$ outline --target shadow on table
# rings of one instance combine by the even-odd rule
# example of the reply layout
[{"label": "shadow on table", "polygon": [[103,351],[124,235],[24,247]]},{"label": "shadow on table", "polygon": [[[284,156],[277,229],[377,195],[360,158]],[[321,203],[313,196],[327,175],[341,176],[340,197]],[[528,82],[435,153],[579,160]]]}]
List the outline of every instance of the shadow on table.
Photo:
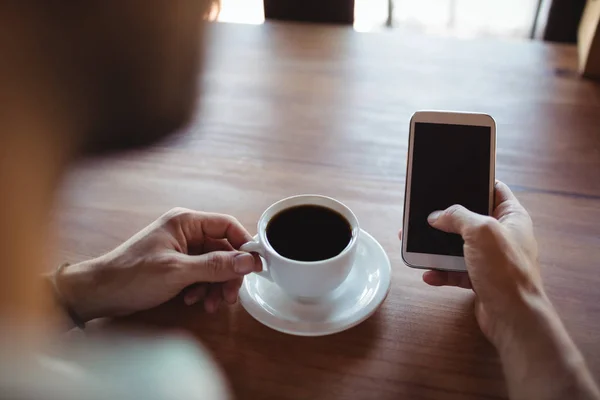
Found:
[{"label": "shadow on table", "polygon": [[[214,315],[205,314],[201,306],[184,307],[180,300],[170,302],[158,308],[126,318],[102,324],[103,328],[116,329],[136,327],[159,334],[171,331],[183,331],[192,335],[209,349],[226,374],[238,399],[303,398],[317,399],[340,398],[366,399],[376,395],[380,399],[415,398],[427,399],[448,398],[458,399],[505,398],[506,392],[498,359],[493,348],[483,337],[478,328],[472,312],[472,299],[466,299],[451,307],[441,304],[418,307],[408,304],[399,310],[395,304],[382,306],[372,317],[352,329],[333,335],[321,337],[297,337],[275,331],[257,322],[238,305],[222,309]],[[389,318],[401,318],[407,323],[389,322]]]},{"label": "shadow on table", "polygon": [[235,339],[228,343],[215,339],[213,343],[218,358],[224,365],[238,399],[274,398],[305,398],[309,399],[328,398],[341,398],[340,394],[350,386],[349,382],[360,378],[357,374],[365,363],[369,363],[371,352],[376,344],[381,324],[381,313],[377,312],[370,318],[357,326],[337,334],[320,337],[301,337],[280,333],[260,324],[242,310],[236,321],[237,326],[232,326],[233,330],[238,332]]},{"label": "shadow on table", "polygon": [[379,311],[366,321],[344,332],[322,337],[298,337],[274,331],[253,319],[239,304],[228,308],[222,307],[219,312],[213,315],[206,314],[200,306],[184,307],[180,301],[175,300],[157,308],[130,317],[96,323],[90,326],[88,335],[101,334],[107,331],[130,329],[140,330],[155,335],[162,335],[169,331],[190,333],[212,352],[214,357],[223,368],[236,394],[236,399],[255,398],[323,398],[329,395],[336,396],[356,370],[356,365],[369,360],[371,348],[376,343],[382,315]]}]

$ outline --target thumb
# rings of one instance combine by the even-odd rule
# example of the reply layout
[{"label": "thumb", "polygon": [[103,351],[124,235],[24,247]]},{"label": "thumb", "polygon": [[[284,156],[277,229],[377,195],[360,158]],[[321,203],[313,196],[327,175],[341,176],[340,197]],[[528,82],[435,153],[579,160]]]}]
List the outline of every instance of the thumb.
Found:
[{"label": "thumb", "polygon": [[455,233],[464,236],[465,231],[469,228],[484,222],[487,217],[472,212],[460,205],[453,205],[445,210],[432,212],[428,217],[428,222],[431,226],[444,232]]},{"label": "thumb", "polygon": [[185,276],[190,283],[199,282],[222,282],[237,279],[256,270],[255,259],[252,254],[244,252],[234,251],[216,251],[198,255],[183,255],[182,260],[182,264]]},{"label": "thumb", "polygon": [[477,322],[480,328],[483,333],[492,343],[496,343],[494,336],[494,325],[493,321],[490,317],[482,303],[480,299],[476,297],[475,301],[475,305],[474,309]]}]

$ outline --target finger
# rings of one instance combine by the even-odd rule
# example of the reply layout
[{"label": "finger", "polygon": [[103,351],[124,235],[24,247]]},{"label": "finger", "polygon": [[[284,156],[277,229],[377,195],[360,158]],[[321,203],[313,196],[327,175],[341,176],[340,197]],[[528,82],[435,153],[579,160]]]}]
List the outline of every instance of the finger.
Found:
[{"label": "finger", "polygon": [[193,246],[188,242],[188,250],[187,254],[192,255],[199,255],[211,252],[218,251],[233,251],[234,249],[229,242],[225,239],[213,239],[206,236],[203,241],[197,245]]},{"label": "finger", "polygon": [[398,236],[399,240],[402,240],[402,229],[400,229],[398,233]]},{"label": "finger", "polygon": [[263,270],[262,261],[261,257],[259,255],[255,253],[250,253],[253,255],[254,261],[254,272],[260,272]]},{"label": "finger", "polygon": [[231,216],[220,214],[215,214],[197,213],[192,220],[192,223],[198,225],[203,235],[215,239],[227,239],[234,248],[238,249],[244,244],[252,239],[252,237],[236,218]]},{"label": "finger", "polygon": [[502,182],[496,179],[495,188],[495,207],[497,207],[501,204],[507,201],[514,201],[518,202],[518,200],[508,186]]},{"label": "finger", "polygon": [[431,271],[426,271],[423,275],[423,281],[428,284],[432,286],[454,286],[463,288],[468,289],[472,289],[470,278],[466,272],[444,271],[438,271],[435,270]]},{"label": "finger", "polygon": [[207,237],[204,242],[203,253],[207,253],[217,251],[233,251],[234,249],[232,245],[228,241],[224,239],[214,239]]},{"label": "finger", "polygon": [[466,289],[472,289],[472,285],[468,273],[464,272],[457,272],[451,271],[453,272],[448,272],[448,281],[447,286],[454,286]]},{"label": "finger", "polygon": [[428,217],[428,221],[431,226],[442,231],[446,232],[459,234],[464,236],[465,230],[469,228],[485,222],[488,217],[474,213],[459,205],[453,205],[445,210],[432,212]]},{"label": "finger", "polygon": [[442,271],[438,271],[432,270],[433,271],[428,271],[424,272],[423,277],[422,276],[424,282],[431,286],[443,286],[446,284],[447,280],[447,276],[446,272]]},{"label": "finger", "polygon": [[222,293],[223,297],[227,303],[231,305],[235,304],[238,298],[239,290],[243,282],[243,277],[238,279],[232,280],[223,283],[222,288]]},{"label": "finger", "polygon": [[479,326],[484,334],[489,338],[492,330],[490,326],[491,322],[485,309],[480,299],[478,297],[475,299],[474,310],[475,316]]},{"label": "finger", "polygon": [[234,251],[217,251],[198,255],[188,255],[178,253],[177,257],[181,267],[180,270],[182,276],[182,280],[188,285],[196,282],[223,282],[238,278],[256,270],[255,257],[250,253]]},{"label": "finger", "polygon": [[208,290],[208,294],[205,300],[204,304],[206,312],[213,313],[217,311],[220,305],[222,297],[222,293],[221,284],[211,284]]},{"label": "finger", "polygon": [[503,221],[508,218],[511,218],[515,216],[522,218],[523,217],[529,218],[529,215],[525,209],[518,200],[507,185],[499,181],[496,182],[495,199],[495,207],[493,213],[494,218]]},{"label": "finger", "polygon": [[207,292],[207,284],[203,283],[200,283],[189,288],[185,290],[184,299],[184,303],[189,306],[194,304],[205,297]]}]

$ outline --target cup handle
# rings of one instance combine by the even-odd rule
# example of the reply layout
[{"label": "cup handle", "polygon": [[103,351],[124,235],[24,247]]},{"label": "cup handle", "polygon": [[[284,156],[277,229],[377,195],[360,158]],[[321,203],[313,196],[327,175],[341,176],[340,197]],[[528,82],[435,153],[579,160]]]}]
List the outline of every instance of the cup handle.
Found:
[{"label": "cup handle", "polygon": [[259,239],[259,235],[255,235],[252,240],[242,245],[239,250],[242,251],[252,253],[256,253],[260,256],[262,260],[263,270],[260,272],[256,272],[256,274],[272,282],[273,280],[266,264],[265,250],[263,245],[261,244]]}]

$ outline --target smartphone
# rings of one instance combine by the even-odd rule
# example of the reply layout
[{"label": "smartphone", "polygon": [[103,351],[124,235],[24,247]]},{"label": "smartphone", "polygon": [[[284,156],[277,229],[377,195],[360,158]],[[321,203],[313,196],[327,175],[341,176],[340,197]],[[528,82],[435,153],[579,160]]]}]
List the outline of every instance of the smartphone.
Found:
[{"label": "smartphone", "polygon": [[433,269],[453,271],[466,271],[463,249],[463,241],[460,235],[447,233],[435,229],[428,224],[427,218],[430,213],[437,210],[443,210],[452,205],[459,204],[476,213],[487,215],[491,215],[493,208],[495,177],[496,130],[494,118],[485,114],[458,112],[418,111],[412,117],[410,123],[403,224],[402,257],[407,265],[414,268]]}]

